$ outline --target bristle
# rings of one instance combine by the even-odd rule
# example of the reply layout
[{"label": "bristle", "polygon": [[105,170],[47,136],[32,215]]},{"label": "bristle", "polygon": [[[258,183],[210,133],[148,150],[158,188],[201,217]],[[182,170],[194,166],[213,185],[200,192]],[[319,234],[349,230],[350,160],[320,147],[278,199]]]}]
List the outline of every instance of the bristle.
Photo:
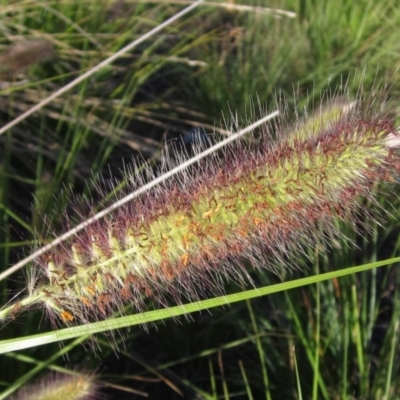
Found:
[{"label": "bristle", "polygon": [[[392,151],[398,144],[398,136],[392,122],[373,114],[360,113],[356,102],[346,105],[334,104],[283,134],[276,133],[279,140],[272,142],[269,134],[265,133],[252,144],[240,142],[225,148],[223,154],[213,155],[167,182],[120,208],[101,222],[94,222],[73,239],[64,243],[37,260],[36,268],[40,269],[47,283],[33,286],[29,297],[18,303],[18,310],[40,303],[48,310],[49,314],[67,324],[101,319],[131,303],[138,312],[145,310],[147,298],[162,306],[199,298],[210,293],[221,292],[221,276],[238,282],[249,281],[249,272],[243,267],[242,258],[248,259],[254,268],[265,268],[276,272],[277,261],[284,268],[294,267],[295,255],[316,243],[328,244],[332,238],[342,236],[335,226],[335,219],[348,220],[359,203],[360,196],[372,196],[371,187],[378,180],[392,180],[392,172],[399,169]],[[316,226],[324,228],[324,237]],[[0,317],[8,314],[2,310]]]}]

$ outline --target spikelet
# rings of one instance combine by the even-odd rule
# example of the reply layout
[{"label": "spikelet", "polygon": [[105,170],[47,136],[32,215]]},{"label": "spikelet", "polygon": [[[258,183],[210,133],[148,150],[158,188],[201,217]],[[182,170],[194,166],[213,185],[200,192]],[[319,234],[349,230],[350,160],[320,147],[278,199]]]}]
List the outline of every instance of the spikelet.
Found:
[{"label": "spikelet", "polygon": [[[31,288],[29,296],[0,312],[0,319],[32,306],[42,305],[53,318],[68,324],[102,319],[130,304],[139,312],[145,310],[147,298],[161,306],[199,298],[207,294],[222,292],[223,278],[239,282],[250,281],[249,272],[243,265],[242,259],[248,259],[253,268],[264,268],[276,271],[276,267],[294,267],[295,255],[316,243],[328,243],[331,238],[341,235],[335,227],[336,219],[347,220],[353,216],[361,195],[372,198],[371,185],[380,180],[393,181],[392,175],[400,169],[395,155],[400,139],[391,121],[372,110],[362,112],[356,103],[345,105],[333,103],[294,129],[276,133],[277,140],[271,141],[271,127],[267,127],[249,143],[238,142],[225,148],[223,154],[213,155],[188,170],[120,208],[100,222],[93,223],[72,239],[63,243],[38,259],[34,267],[41,277]],[[317,226],[323,228],[323,238]]]}]

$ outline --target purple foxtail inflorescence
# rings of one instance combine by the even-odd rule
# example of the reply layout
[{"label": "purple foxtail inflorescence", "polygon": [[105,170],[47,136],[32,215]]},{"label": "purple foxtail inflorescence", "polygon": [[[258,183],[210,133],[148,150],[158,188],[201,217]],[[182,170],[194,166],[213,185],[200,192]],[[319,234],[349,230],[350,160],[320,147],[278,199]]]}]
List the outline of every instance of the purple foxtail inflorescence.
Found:
[{"label": "purple foxtail inflorescence", "polygon": [[392,120],[372,110],[364,110],[356,102],[345,105],[334,103],[293,128],[275,132],[272,140],[272,127],[268,126],[259,134],[254,134],[251,141],[237,142],[226,147],[221,154],[215,154],[115,211],[104,219],[88,226],[84,231],[38,258],[34,267],[38,279],[31,285],[28,297],[0,311],[0,319],[32,306],[43,306],[51,315],[68,324],[102,319],[130,304],[139,312],[144,311],[148,298],[162,306],[188,299],[197,299],[207,293],[221,292],[221,276],[239,282],[250,279],[242,259],[247,259],[252,267],[276,270],[277,266],[291,266],[295,255],[316,243],[326,243],[337,234],[336,219],[347,220],[352,218],[362,196],[373,197],[372,186],[378,181],[393,181],[400,168],[397,152],[400,140]]}]

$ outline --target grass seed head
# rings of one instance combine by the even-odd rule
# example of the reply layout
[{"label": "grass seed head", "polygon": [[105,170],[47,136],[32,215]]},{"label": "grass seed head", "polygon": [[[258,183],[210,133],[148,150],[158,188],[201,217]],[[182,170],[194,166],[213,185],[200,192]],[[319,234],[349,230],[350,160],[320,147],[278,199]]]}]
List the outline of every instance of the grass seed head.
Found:
[{"label": "grass seed head", "polygon": [[[200,298],[206,293],[217,293],[221,291],[221,277],[238,281],[249,280],[248,271],[243,268],[242,258],[249,259],[253,268],[266,268],[276,272],[277,261],[283,267],[292,267],[293,256],[317,243],[328,243],[333,238],[342,236],[335,224],[336,219],[347,220],[353,216],[361,196],[372,197],[371,187],[378,180],[389,180],[399,167],[395,156],[398,135],[391,121],[372,113],[360,112],[355,102],[345,107],[334,104],[281,135],[277,131],[277,140],[271,141],[268,129],[252,143],[237,142],[224,149],[223,154],[214,154],[174,178],[118,209],[100,222],[93,223],[71,240],[65,242],[38,259],[36,267],[42,272],[39,285],[32,285],[31,303],[20,301],[19,310],[34,304],[43,304],[52,317],[66,324],[91,321],[104,318],[116,310],[122,311],[128,303],[140,312],[146,309],[146,299],[151,299],[161,306]],[[323,236],[317,226],[323,227]]]},{"label": "grass seed head", "polygon": [[99,386],[95,382],[95,376],[92,374],[87,374],[77,373],[72,375],[68,375],[56,373],[50,373],[38,382],[31,385],[26,385],[11,398],[14,400],[93,400],[100,399],[99,392]]},{"label": "grass seed head", "polygon": [[46,61],[50,59],[54,56],[54,52],[53,45],[49,42],[45,40],[41,40],[24,41],[20,42],[8,47],[4,52],[0,54],[0,79],[6,79],[26,70],[28,68],[38,63]]}]

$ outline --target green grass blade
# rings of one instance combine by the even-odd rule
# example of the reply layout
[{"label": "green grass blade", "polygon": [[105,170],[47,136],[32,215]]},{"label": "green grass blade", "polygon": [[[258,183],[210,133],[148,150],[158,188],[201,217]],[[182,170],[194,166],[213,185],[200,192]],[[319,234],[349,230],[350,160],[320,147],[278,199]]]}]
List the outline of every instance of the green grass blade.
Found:
[{"label": "green grass blade", "polygon": [[73,327],[35,335],[7,340],[0,342],[0,354],[55,342],[76,338],[82,335],[90,335],[111,330],[158,321],[220,306],[224,306],[249,299],[280,292],[348,275],[400,262],[400,257],[390,259],[386,260],[330,272],[310,277],[295,280],[229,295],[159,310],[152,311],[134,315],[127,316],[80,326]]}]

